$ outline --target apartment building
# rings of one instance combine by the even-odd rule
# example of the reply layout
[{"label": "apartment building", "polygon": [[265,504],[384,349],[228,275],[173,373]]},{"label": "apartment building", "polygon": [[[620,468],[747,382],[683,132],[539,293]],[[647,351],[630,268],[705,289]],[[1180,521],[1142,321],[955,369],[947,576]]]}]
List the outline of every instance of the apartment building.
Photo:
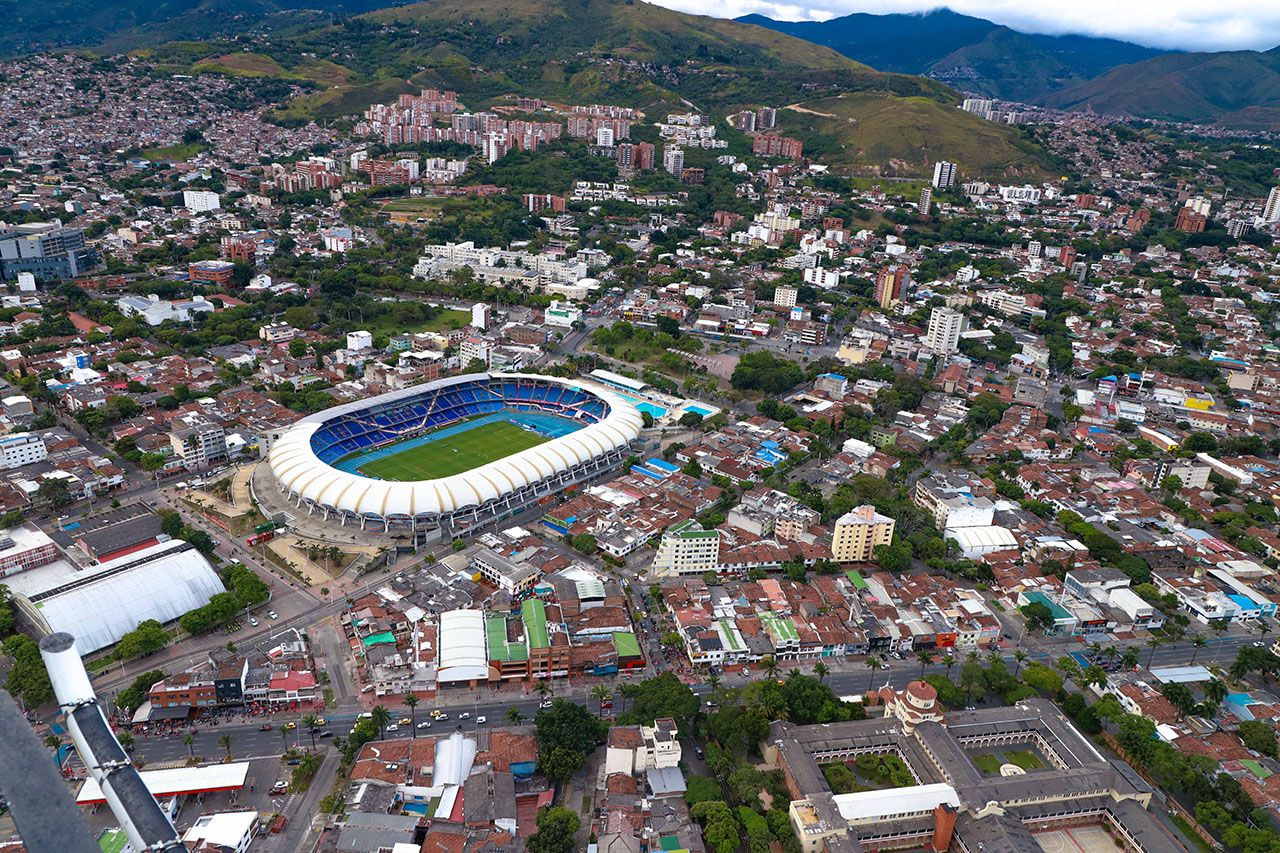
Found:
[{"label": "apartment building", "polygon": [[832,543],[832,558],[838,562],[868,562],[874,558],[876,547],[891,544],[896,523],[894,519],[879,514],[872,505],[863,505],[852,510],[836,520]]}]

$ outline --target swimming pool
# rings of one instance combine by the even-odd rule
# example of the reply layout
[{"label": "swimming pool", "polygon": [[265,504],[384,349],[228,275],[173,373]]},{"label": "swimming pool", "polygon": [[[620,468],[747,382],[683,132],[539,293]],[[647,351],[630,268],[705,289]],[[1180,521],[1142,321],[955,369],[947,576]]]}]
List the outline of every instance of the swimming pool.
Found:
[{"label": "swimming pool", "polygon": [[614,393],[632,403],[640,412],[649,414],[655,419],[659,419],[663,417],[667,414],[667,409],[624,393],[615,390]]},{"label": "swimming pool", "polygon": [[697,405],[690,404],[685,406],[684,407],[684,411],[700,415],[705,418],[710,416],[714,413],[710,410]]}]

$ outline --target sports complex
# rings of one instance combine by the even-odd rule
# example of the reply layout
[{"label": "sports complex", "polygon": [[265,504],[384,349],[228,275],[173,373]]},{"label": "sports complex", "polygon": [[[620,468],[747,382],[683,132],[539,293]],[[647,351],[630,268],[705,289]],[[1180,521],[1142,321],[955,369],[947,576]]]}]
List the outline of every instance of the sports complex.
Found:
[{"label": "sports complex", "polygon": [[362,529],[454,536],[490,521],[515,514],[531,503],[621,465],[644,423],[638,410],[625,399],[598,386],[540,375],[480,373],[449,378],[322,411],[294,423],[273,442],[266,463],[279,490],[293,505],[342,524],[355,523]]}]

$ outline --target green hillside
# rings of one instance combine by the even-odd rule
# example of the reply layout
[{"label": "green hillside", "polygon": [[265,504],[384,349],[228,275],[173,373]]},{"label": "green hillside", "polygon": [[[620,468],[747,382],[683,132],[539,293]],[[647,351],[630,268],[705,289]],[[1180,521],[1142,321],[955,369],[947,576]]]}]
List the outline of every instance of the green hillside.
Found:
[{"label": "green hillside", "polygon": [[778,118],[783,130],[804,140],[805,150],[825,162],[858,166],[885,166],[887,174],[918,175],[937,159],[956,162],[965,177],[1006,178],[1044,176],[1053,173],[1052,165],[1039,147],[1025,140],[1017,129],[987,121],[950,105],[921,97],[903,98],[863,93],[805,102],[779,111]]},{"label": "green hillside", "polygon": [[1117,68],[1086,83],[1053,94],[1043,99],[1045,105],[1070,109],[1089,109],[1103,114],[1125,115],[1200,123],[1215,123],[1247,129],[1280,130],[1280,49],[1267,52],[1241,51],[1168,55]]}]

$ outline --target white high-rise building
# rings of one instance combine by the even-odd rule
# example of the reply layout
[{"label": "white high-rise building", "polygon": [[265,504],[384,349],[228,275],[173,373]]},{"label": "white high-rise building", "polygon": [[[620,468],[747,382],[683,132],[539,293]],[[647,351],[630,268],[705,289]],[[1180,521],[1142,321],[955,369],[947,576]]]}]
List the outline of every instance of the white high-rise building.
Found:
[{"label": "white high-rise building", "polygon": [[683,171],[684,159],[684,153],[682,148],[678,146],[669,144],[664,147],[663,156],[663,166],[666,171],[679,179]]},{"label": "white high-rise building", "polygon": [[197,190],[183,190],[183,206],[194,212],[207,212],[220,209],[220,198],[217,192]]},{"label": "white high-rise building", "polygon": [[11,469],[34,463],[43,461],[49,457],[43,438],[36,434],[20,432],[6,435],[0,439],[0,467]]},{"label": "white high-rise building", "polygon": [[923,187],[920,194],[918,206],[919,213],[923,216],[929,215],[932,206],[933,190],[931,187]]},{"label": "white high-rise building", "polygon": [[1272,224],[1280,221],[1280,184],[1271,190],[1268,196],[1263,212],[1262,219],[1264,224]]},{"label": "white high-rise building", "polygon": [[959,338],[963,325],[963,314],[947,307],[940,306],[932,309],[928,324],[924,342],[926,347],[936,353],[946,355],[957,351]]},{"label": "white high-rise building", "polygon": [[954,184],[956,175],[956,164],[944,161],[940,161],[935,164],[932,182],[933,188],[946,190],[951,188]]},{"label": "white high-rise building", "polygon": [[471,313],[471,325],[476,328],[482,331],[487,330],[489,324],[491,319],[491,307],[486,303],[476,303],[472,306]]},{"label": "white high-rise building", "polygon": [[615,143],[615,136],[613,127],[602,126],[597,129],[596,144],[599,146],[613,147]]},{"label": "white high-rise building", "polygon": [[775,306],[785,308],[792,308],[797,305],[798,289],[790,286],[779,286],[775,291],[773,301]]}]

